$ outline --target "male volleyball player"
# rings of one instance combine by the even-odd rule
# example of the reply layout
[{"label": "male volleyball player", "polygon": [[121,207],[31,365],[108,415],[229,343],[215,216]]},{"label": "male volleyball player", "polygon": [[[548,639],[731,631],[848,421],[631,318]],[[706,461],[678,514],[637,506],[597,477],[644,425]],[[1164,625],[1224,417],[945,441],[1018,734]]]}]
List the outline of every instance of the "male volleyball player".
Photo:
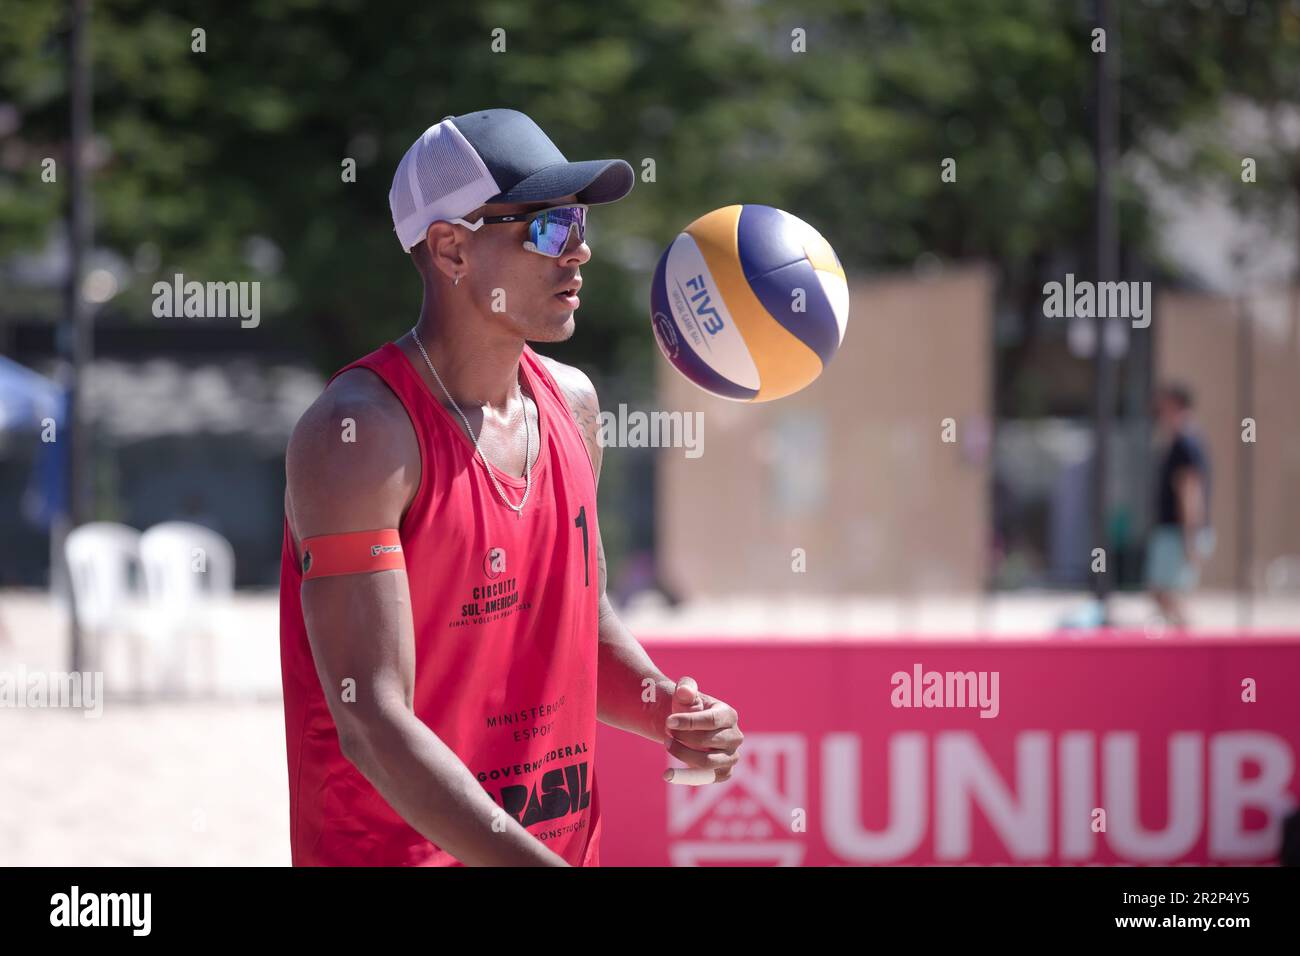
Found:
[{"label": "male volleyball player", "polygon": [[298,424],[289,444],[281,588],[281,649],[288,751],[292,856],[295,865],[595,865],[601,818],[593,760],[597,719],[662,744],[688,768],[664,773],[673,783],[727,780],[742,740],[734,708],[698,691],[692,679],[668,680],[617,618],[605,593],[606,571],[595,507],[601,460],[596,393],[586,374],[535,353],[525,342],[566,340],[574,331],[581,267],[592,256],[585,240],[586,206],[619,200],[633,188],[632,168],[619,159],[570,163],[529,117],[497,108],[445,119],[426,130],[400,161],[389,196],[395,231],[423,281],[423,307],[412,331],[339,371]]}]

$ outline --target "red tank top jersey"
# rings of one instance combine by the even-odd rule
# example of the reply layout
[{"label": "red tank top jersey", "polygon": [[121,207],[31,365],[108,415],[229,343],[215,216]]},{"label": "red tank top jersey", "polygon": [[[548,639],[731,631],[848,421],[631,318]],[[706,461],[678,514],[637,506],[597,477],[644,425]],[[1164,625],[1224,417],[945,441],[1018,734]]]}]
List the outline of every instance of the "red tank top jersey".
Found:
[{"label": "red tank top jersey", "polygon": [[[428,389],[397,345],[390,343],[335,373],[362,366],[377,374],[401,401],[415,429],[421,456],[421,483],[400,527],[413,616],[415,649],[414,712],[465,764],[501,808],[572,865],[597,865],[600,821],[595,775],[598,598],[595,477],[587,446],[555,381],[528,345],[520,363],[539,415],[540,447],[533,467],[531,492],[520,516],[503,504],[469,438]],[[281,563],[281,656],[286,728],[293,865],[459,865],[459,861],[423,837],[400,816],[343,755],[312,657],[300,602],[301,569],[286,519]],[[493,468],[512,504],[519,504],[525,481]]]}]

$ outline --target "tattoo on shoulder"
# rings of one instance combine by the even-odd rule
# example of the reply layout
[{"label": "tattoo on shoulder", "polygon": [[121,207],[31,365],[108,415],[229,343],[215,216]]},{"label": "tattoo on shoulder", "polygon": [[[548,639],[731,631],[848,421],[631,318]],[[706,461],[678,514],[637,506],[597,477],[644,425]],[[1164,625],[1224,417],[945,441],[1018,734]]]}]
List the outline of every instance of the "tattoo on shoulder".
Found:
[{"label": "tattoo on shoulder", "polygon": [[[603,450],[599,446],[599,409],[594,389],[583,387],[577,387],[570,376],[557,372],[554,377],[568,404],[572,417],[586,439],[594,463],[598,472]],[[555,366],[551,371],[556,372]]]}]

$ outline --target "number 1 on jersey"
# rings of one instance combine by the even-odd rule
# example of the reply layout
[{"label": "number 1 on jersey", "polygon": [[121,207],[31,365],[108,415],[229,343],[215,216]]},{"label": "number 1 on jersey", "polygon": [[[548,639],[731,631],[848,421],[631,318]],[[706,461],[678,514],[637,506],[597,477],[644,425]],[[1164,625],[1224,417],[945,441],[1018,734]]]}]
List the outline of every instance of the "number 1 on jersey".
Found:
[{"label": "number 1 on jersey", "polygon": [[582,505],[575,521],[575,527],[581,527],[584,552],[584,586],[589,587],[589,562],[588,558],[589,550],[587,525],[585,515],[585,505]]}]

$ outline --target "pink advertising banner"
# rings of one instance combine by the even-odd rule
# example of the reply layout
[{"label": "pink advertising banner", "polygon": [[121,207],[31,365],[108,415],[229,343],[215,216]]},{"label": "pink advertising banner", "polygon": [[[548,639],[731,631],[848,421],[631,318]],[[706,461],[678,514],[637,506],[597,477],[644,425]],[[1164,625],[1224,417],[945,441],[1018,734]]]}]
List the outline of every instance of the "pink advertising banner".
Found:
[{"label": "pink advertising banner", "polygon": [[693,676],[701,689],[737,707],[744,736],[743,760],[727,783],[696,787],[664,784],[661,771],[678,763],[651,741],[601,725],[595,761],[604,812],[601,865],[1160,864],[1265,864],[1277,860],[1282,820],[1300,799],[1300,637],[1151,640],[1138,636],[1024,641],[775,641],[642,639],[657,664],[672,677]]}]

